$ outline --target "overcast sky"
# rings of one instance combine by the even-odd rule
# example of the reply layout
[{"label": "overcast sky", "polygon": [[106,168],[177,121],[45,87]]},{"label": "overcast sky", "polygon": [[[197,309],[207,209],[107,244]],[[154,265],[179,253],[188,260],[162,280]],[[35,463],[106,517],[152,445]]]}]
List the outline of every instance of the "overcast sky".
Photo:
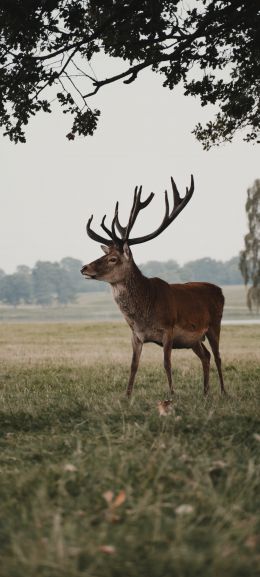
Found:
[{"label": "overcast sky", "polygon": [[[224,261],[238,254],[243,247],[243,237],[247,230],[245,211],[246,190],[260,174],[259,147],[244,143],[239,136],[234,143],[205,152],[191,133],[196,123],[211,118],[215,108],[201,108],[199,100],[183,96],[180,89],[173,92],[162,86],[162,76],[145,70],[136,81],[128,86],[121,84],[107,86],[89,102],[92,107],[100,107],[102,114],[95,136],[68,141],[65,137],[71,126],[71,118],[62,114],[57,110],[51,115],[41,115],[32,120],[27,131],[27,144],[12,145],[8,138],[0,136],[1,169],[0,254],[0,267],[10,274],[20,264],[33,266],[37,260],[57,261],[66,256],[72,256],[86,263],[102,255],[99,245],[87,237],[85,227],[88,217],[94,212],[94,226],[97,230],[104,212],[112,218],[115,202],[119,199],[123,225],[130,209],[135,185],[142,184],[144,198],[152,191],[157,193],[150,206],[140,214],[134,233],[148,233],[160,224],[164,211],[164,189],[170,190],[170,175],[174,178],[181,194],[190,183],[190,174],[194,173],[195,189],[194,196],[175,222],[160,237],[132,249],[137,262],[174,259],[181,263],[206,256]],[[100,79],[121,67],[121,63],[99,59],[94,70]]]}]

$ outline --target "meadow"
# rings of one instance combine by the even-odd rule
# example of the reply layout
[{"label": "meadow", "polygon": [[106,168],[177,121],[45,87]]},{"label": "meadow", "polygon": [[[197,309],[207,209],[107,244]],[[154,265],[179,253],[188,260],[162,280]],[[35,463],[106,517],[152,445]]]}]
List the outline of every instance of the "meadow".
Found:
[{"label": "meadow", "polygon": [[257,325],[223,327],[221,343],[224,374],[228,397],[221,397],[215,367],[212,361],[210,395],[204,399],[202,392],[202,372],[199,360],[189,351],[174,351],[173,356],[174,378],[176,391],[173,404],[166,415],[159,415],[158,402],[168,398],[160,347],[146,344],[131,402],[126,401],[125,394],[131,352],[129,331],[125,324],[116,321],[104,323],[3,323],[0,332],[0,445],[0,575],[4,577],[80,577],[122,577],[202,577],[253,577],[259,574],[260,556],[260,482],[259,453],[260,443],[259,394],[260,372],[260,331]]}]

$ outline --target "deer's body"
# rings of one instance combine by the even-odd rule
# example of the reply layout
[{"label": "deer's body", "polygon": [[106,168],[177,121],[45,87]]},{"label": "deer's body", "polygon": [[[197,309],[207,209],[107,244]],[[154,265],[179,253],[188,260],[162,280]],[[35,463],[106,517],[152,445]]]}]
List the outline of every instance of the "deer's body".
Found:
[{"label": "deer's body", "polygon": [[[134,273],[123,283],[112,284],[113,295],[115,300],[131,329],[143,343],[153,342],[162,346],[165,331],[172,331],[173,339],[173,348],[191,348],[198,341],[204,339],[207,332],[211,325],[221,321],[224,299],[221,289],[215,285],[209,283],[195,282],[180,284],[170,284],[159,278],[145,278],[136,266]],[[194,312],[194,300],[197,306]]]},{"label": "deer's body", "polygon": [[[209,376],[210,354],[203,341],[207,337],[213,352],[220,379],[221,391],[225,391],[221,368],[221,361],[219,353],[219,345],[220,327],[224,303],[224,299],[221,289],[216,285],[204,282],[193,282],[182,284],[170,284],[159,278],[148,278],[143,275],[133,260],[129,245],[137,243],[138,239],[127,239],[139,210],[145,207],[151,199],[151,195],[143,204],[140,200],[141,190],[135,198],[127,228],[121,227],[116,209],[111,232],[105,227],[103,218],[102,226],[114,241],[107,241],[90,229],[91,218],[88,224],[87,230],[89,235],[96,240],[106,241],[106,246],[101,246],[106,255],[83,267],[81,272],[86,277],[105,281],[111,284],[114,298],[132,331],[132,340],[133,352],[130,376],[127,389],[128,396],[130,396],[144,343],[155,343],[163,347],[164,353],[164,364],[171,393],[172,391],[171,353],[173,349],[191,348],[201,361],[204,375],[204,392],[207,393],[209,386]],[[173,212],[169,216],[169,205],[166,193],[166,215],[163,222],[164,228],[173,220],[187,202],[187,197],[191,195],[194,189],[187,191],[185,199],[181,199],[173,182],[175,204]],[[124,238],[121,242],[115,234],[115,223]],[[149,240],[152,235],[148,235],[144,240]],[[156,232],[161,232],[162,224]]]}]

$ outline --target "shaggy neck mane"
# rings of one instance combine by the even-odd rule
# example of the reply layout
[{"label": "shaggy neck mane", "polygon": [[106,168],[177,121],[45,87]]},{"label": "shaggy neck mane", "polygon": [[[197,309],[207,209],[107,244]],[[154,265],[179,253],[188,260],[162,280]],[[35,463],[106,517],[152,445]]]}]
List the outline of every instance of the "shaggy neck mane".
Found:
[{"label": "shaggy neck mane", "polygon": [[133,261],[133,266],[122,282],[116,283],[111,285],[112,287],[114,297],[121,310],[125,315],[133,317],[143,317],[145,312],[149,309],[150,298],[149,279],[145,277],[135,263]]}]

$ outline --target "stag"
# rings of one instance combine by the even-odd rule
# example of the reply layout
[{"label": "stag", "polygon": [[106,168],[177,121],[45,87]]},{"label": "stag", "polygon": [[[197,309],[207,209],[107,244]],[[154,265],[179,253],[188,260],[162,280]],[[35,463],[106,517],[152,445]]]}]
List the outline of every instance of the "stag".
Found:
[{"label": "stag", "polygon": [[219,341],[224,299],[221,289],[216,285],[204,282],[190,282],[183,284],[170,284],[159,278],[146,278],[134,262],[130,246],[152,240],[164,231],[180,213],[191,199],[194,189],[193,175],[191,178],[191,184],[184,197],[180,197],[175,182],[171,177],[173,196],[173,207],[171,211],[167,191],[165,191],[165,214],[161,224],[155,231],[144,236],[131,238],[131,233],[139,213],[149,205],[154,195],[152,192],[146,200],[141,200],[142,187],[135,187],[134,198],[128,222],[125,227],[120,224],[117,201],[114,215],[110,229],[105,224],[106,215],[102,218],[101,226],[108,237],[103,237],[91,228],[93,214],[87,222],[87,233],[90,238],[100,243],[105,255],[84,266],[81,271],[85,278],[110,282],[114,298],[132,331],[132,345],[133,349],[130,375],[127,388],[127,396],[131,395],[142,349],[144,343],[155,343],[163,348],[165,370],[167,375],[170,392],[173,393],[171,362],[171,349],[192,349],[201,361],[204,375],[204,393],[208,394],[209,386],[210,353],[204,343],[206,336],[212,349],[220,381],[221,393],[225,392],[221,366],[221,359],[219,351]]}]

